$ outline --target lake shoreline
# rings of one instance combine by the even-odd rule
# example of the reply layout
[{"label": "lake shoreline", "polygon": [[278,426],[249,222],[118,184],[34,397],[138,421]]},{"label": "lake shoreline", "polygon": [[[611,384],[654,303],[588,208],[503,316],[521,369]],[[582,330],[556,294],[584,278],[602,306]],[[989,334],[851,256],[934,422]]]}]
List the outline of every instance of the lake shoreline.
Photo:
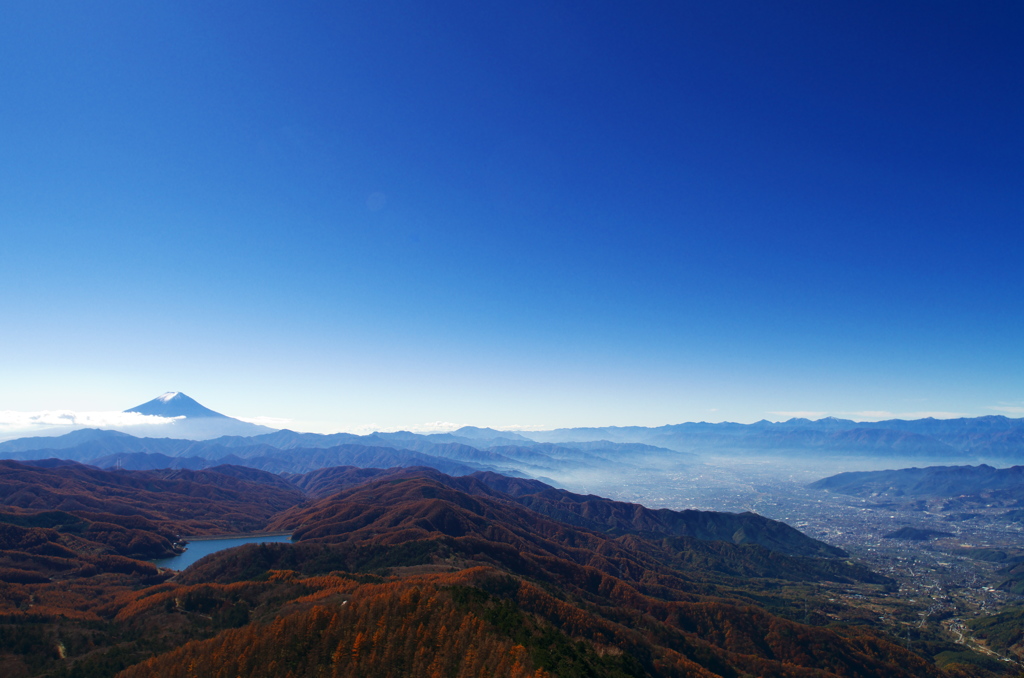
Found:
[{"label": "lake shoreline", "polygon": [[183,536],[177,541],[188,543],[202,541],[236,539],[288,536],[292,535],[292,531],[277,531],[273,532],[228,533],[211,535],[187,536]]},{"label": "lake shoreline", "polygon": [[248,544],[273,543],[290,543],[292,532],[262,532],[256,533],[240,534],[236,533],[223,536],[205,535],[194,537],[190,539],[182,539],[178,544],[185,544],[184,550],[172,557],[156,559],[149,561],[159,567],[179,571],[186,569],[190,565],[204,557],[225,549],[238,547]]}]

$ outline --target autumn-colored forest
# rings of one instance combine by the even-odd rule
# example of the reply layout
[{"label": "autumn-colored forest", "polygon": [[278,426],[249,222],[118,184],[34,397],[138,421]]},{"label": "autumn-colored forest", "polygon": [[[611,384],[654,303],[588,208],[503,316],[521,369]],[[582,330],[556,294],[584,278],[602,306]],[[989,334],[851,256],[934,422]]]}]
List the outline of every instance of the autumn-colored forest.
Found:
[{"label": "autumn-colored forest", "polygon": [[[288,478],[224,467],[197,472],[99,471],[71,464],[49,468],[0,461],[0,675],[11,678],[53,677],[420,676],[587,676],[940,677],[997,675],[985,669],[956,663],[937,669],[927,652],[911,652],[872,626],[869,613],[853,623],[809,615],[795,591],[827,582],[885,588],[892,582],[844,558],[824,557],[830,548],[764,519],[695,512],[650,512],[640,507],[517,482],[490,474],[458,479],[423,469],[320,473],[314,478]],[[212,554],[181,573],[158,569],[146,560],[171,553],[180,534],[292,529],[296,543],[249,545]],[[715,536],[731,528],[734,539]]]}]

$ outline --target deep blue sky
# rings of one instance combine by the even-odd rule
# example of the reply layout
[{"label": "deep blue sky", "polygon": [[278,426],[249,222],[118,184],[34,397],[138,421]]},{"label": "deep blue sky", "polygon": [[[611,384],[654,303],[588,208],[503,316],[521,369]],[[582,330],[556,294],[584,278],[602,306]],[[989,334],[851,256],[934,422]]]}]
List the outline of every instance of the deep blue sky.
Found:
[{"label": "deep blue sky", "polygon": [[775,419],[806,411],[870,419],[868,412],[1024,415],[1024,4],[1017,2],[437,2],[50,2],[27,0],[0,5],[0,410],[122,409],[177,389],[228,415],[289,417],[296,428],[410,427],[429,422],[555,426]]}]

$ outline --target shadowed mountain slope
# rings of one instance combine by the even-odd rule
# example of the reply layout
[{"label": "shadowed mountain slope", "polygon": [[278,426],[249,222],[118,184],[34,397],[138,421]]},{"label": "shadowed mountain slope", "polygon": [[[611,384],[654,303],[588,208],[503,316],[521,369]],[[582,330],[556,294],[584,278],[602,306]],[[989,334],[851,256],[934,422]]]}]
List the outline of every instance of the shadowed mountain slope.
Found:
[{"label": "shadowed mountain slope", "polygon": [[734,513],[690,510],[649,509],[641,505],[616,501],[593,495],[579,495],[535,480],[505,476],[491,472],[477,472],[461,477],[451,477],[430,468],[392,469],[386,470],[340,467],[299,475],[287,475],[288,480],[313,497],[322,497],[377,478],[386,477],[393,479],[416,477],[426,478],[473,496],[481,495],[518,503],[540,514],[566,524],[615,535],[638,534],[654,538],[666,536],[690,537],[704,541],[723,541],[735,544],[758,544],[771,550],[792,555],[827,557],[846,557],[845,551],[811,538],[783,523],[750,513]]},{"label": "shadowed mountain slope", "polygon": [[[65,450],[77,447],[85,443],[96,443],[105,447],[108,453],[123,451],[147,451],[137,447],[149,440],[118,431],[89,428],[84,428],[58,436],[35,436],[0,442],[0,453],[8,458],[20,458],[11,455],[32,451]],[[182,449],[193,441],[175,441]],[[37,456],[25,458],[40,458]]]},{"label": "shadowed mountain slope", "polygon": [[612,533],[637,533],[652,536],[661,535],[694,537],[698,539],[724,541],[738,544],[753,543],[777,551],[794,555],[833,557],[846,557],[844,551],[809,537],[782,522],[771,520],[749,512],[740,514],[692,510],[649,509],[641,505],[610,500],[594,495],[580,495],[534,482],[519,481],[491,473],[477,473],[472,476],[490,487],[515,497],[516,501],[542,514],[569,524]]},{"label": "shadowed mountain slope", "polygon": [[172,545],[177,535],[171,530],[139,516],[129,517],[100,512],[30,511],[7,507],[0,512],[0,582],[35,583],[46,581],[50,578],[88,577],[105,570],[116,570],[156,575],[156,568],[149,564],[133,563],[127,560],[166,557],[175,554]]},{"label": "shadowed mountain slope", "polygon": [[377,477],[395,474],[395,469],[365,468],[350,466],[338,466],[329,468],[320,469],[303,474],[282,474],[285,478],[312,498],[320,498],[363,483]]},{"label": "shadowed mountain slope", "polygon": [[812,489],[818,489],[858,496],[882,495],[916,497],[953,497],[1009,490],[1024,496],[1024,466],[999,469],[984,464],[977,466],[939,466],[879,471],[842,473],[822,479],[807,486]]},{"label": "shadowed mountain slope", "polygon": [[136,515],[187,534],[247,531],[262,529],[271,516],[302,501],[304,495],[296,488],[280,486],[280,479],[254,478],[252,469],[223,468],[223,473],[214,468],[200,471],[180,470],[111,472],[79,465],[67,465],[51,468],[41,468],[11,461],[0,461],[0,505],[39,510],[96,511],[127,516]]},{"label": "shadowed mountain slope", "polygon": [[464,475],[478,470],[477,466],[451,459],[441,458],[408,450],[347,444],[329,448],[297,448],[286,450],[268,450],[259,455],[241,457],[239,463],[275,473],[302,473],[339,466],[353,466],[365,468],[394,468],[424,466],[455,475]]},{"label": "shadowed mountain slope", "polygon": [[[616,535],[595,531],[544,516],[480,481],[478,477],[448,478],[426,468],[381,475],[313,503],[285,511],[270,524],[271,530],[293,530],[293,539],[300,543],[342,545],[347,549],[409,547],[413,542],[433,553],[439,547],[438,539],[472,560],[491,552],[518,564],[522,573],[545,571],[553,557],[638,582],[648,573],[659,571],[671,579],[697,551],[705,564],[721,560],[719,571],[743,572],[744,576],[860,579],[882,583],[886,580],[842,561],[790,556],[754,544],[742,545],[681,535],[650,540],[632,531]],[[808,542],[825,546],[802,535]],[[695,577],[701,581],[706,572]]]}]

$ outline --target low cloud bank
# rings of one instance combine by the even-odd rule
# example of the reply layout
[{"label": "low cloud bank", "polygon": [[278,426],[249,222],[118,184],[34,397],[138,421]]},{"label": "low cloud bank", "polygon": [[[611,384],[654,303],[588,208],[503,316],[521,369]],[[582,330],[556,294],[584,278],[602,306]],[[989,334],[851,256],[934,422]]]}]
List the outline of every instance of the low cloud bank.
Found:
[{"label": "low cloud bank", "polygon": [[132,412],[111,411],[107,412],[79,412],[67,410],[51,410],[31,412],[8,411],[0,411],[0,435],[11,438],[11,434],[30,435],[50,428],[117,428],[133,426],[162,425],[169,424],[184,417],[169,418]]}]

